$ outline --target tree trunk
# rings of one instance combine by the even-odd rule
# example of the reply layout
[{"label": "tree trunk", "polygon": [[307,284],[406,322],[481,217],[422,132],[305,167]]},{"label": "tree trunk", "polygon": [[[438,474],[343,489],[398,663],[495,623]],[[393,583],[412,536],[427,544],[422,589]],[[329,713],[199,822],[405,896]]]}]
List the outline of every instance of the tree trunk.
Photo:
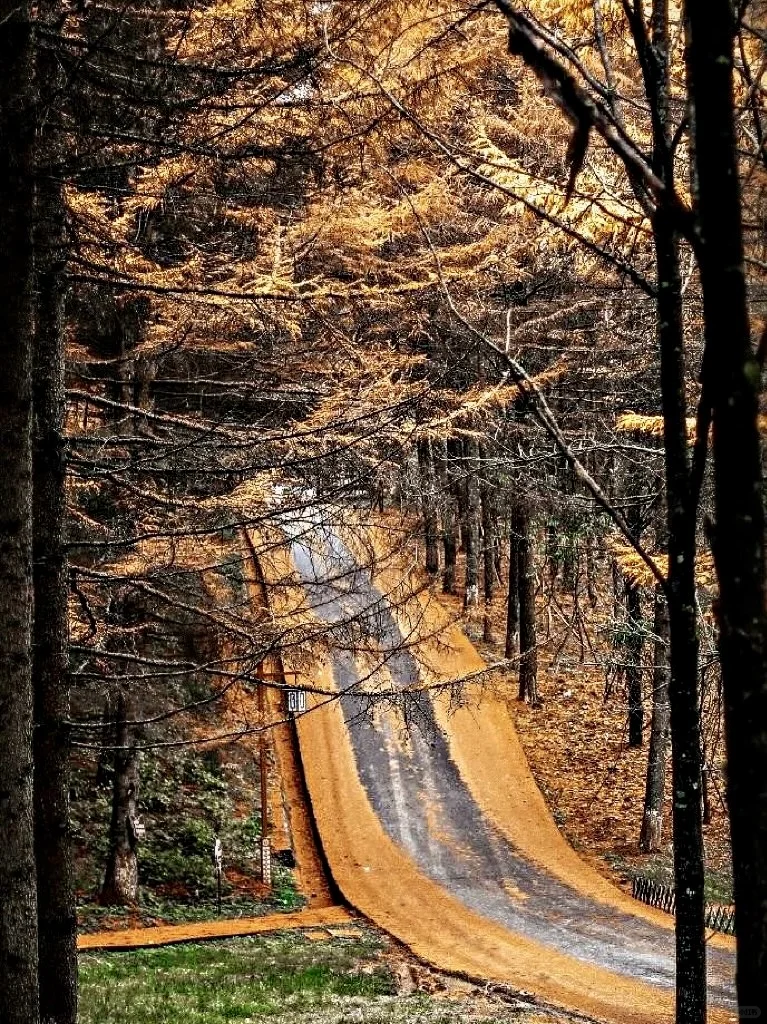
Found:
[{"label": "tree trunk", "polygon": [[443,584],[443,593],[450,594],[455,594],[455,578],[457,547],[457,522],[451,494],[447,494],[445,501],[445,509],[443,523],[444,530],[443,537],[444,559]]},{"label": "tree trunk", "polygon": [[138,891],[137,837],[135,831],[136,809],[139,780],[139,767],[138,754],[126,721],[127,711],[124,695],[120,694],[117,701],[116,718],[113,795],[109,850],[106,872],[100,900],[103,905],[126,905],[136,902]]},{"label": "tree trunk", "polygon": [[420,440],[417,444],[417,450],[420,475],[420,486],[426,557],[425,561],[427,574],[436,575],[439,571],[438,526],[435,477],[434,467],[430,442],[426,440]]},{"label": "tree trunk", "polygon": [[665,792],[665,779],[670,722],[668,640],[669,627],[667,606],[662,590],[658,585],[655,591],[654,626],[655,641],[654,650],[653,691],[652,712],[643,817],[639,845],[641,852],[656,852],[661,848],[663,828],[663,808]]},{"label": "tree trunk", "polygon": [[505,655],[507,659],[512,659],[519,650],[519,556],[520,538],[517,532],[517,522],[514,512],[511,518],[509,533],[509,554],[507,611],[506,628]]},{"label": "tree trunk", "polygon": [[[67,573],[64,539],[65,507],[64,384],[62,316],[63,312],[62,274],[65,256],[65,216],[60,184],[56,183],[58,149],[53,111],[47,110],[40,149],[47,166],[38,160],[35,236],[37,300],[33,397],[34,650],[33,665],[34,705],[34,785],[35,851],[38,899],[40,1016],[46,1024],[75,1024],[77,1013],[76,909],[69,821],[69,749],[65,723],[69,717]],[[42,103],[54,100],[60,81],[59,61],[43,46],[37,54]],[[42,4],[39,17],[51,23],[57,13],[55,5]]]},{"label": "tree trunk", "polygon": [[670,693],[672,748],[675,882],[677,897],[676,934],[677,968],[677,1024],[706,1024],[706,960],[704,906],[704,867],[700,799],[701,756],[698,681],[698,640],[695,595],[695,509],[691,504],[690,477],[687,452],[683,330],[681,318],[681,286],[676,238],[662,211],[655,216],[655,237],[658,268],[658,313],[661,354],[661,375],[668,512],[668,590],[671,676]]},{"label": "tree trunk", "polygon": [[[656,307],[658,343],[660,352],[668,542],[668,571],[667,588],[671,675],[669,688],[672,747],[674,855],[676,899],[676,1024],[705,1024],[707,1002],[703,848],[700,798],[701,756],[698,672],[699,644],[697,629],[695,570],[698,497],[693,486],[686,427],[685,344],[679,249],[674,213],[661,198],[652,217],[657,287]],[[673,195],[675,182],[670,93],[668,0],[653,0],[650,41],[640,26],[635,32],[638,48],[643,51],[646,89],[652,113],[654,171]]]},{"label": "tree trunk", "polygon": [[33,829],[32,688],[32,445],[31,441],[33,316],[33,155],[35,124],[32,35],[29,6],[12,0],[0,0],[0,197],[0,338],[3,360],[0,382],[0,553],[0,833],[3,845],[0,861],[0,1019],[5,1024],[35,1024],[39,1020],[37,916]]},{"label": "tree trunk", "polygon": [[464,540],[466,565],[464,610],[477,606],[479,601],[478,583],[480,499],[477,475],[477,445],[475,441],[466,441],[465,453],[467,502],[466,502]]},{"label": "tree trunk", "polygon": [[629,747],[638,747],[642,745],[643,737],[642,668],[642,660],[643,640],[641,630],[641,588],[632,581],[626,579],[627,637],[625,646],[626,664],[626,676],[628,699]]},{"label": "tree trunk", "polygon": [[443,496],[442,507],[443,546],[444,554],[443,585],[443,592],[447,594],[455,594],[455,580],[456,558],[458,546],[458,520],[454,489],[450,475],[448,461],[450,452],[444,443],[441,447],[441,456],[437,463],[440,488]]},{"label": "tree trunk", "polygon": [[737,990],[741,1013],[767,1012],[767,638],[763,497],[760,441],[757,422],[761,372],[751,347],[746,291],[732,73],[733,10],[729,0],[710,0],[705,4],[688,0],[685,6],[688,31],[688,61],[694,116],[705,340],[704,385],[710,397],[713,422],[713,451],[716,522],[712,544],[720,588],[719,635],[728,758],[728,797],[731,824],[737,949]]},{"label": "tree trunk", "polygon": [[479,445],[480,472],[479,479],[481,506],[483,565],[484,603],[483,636],[484,642],[493,642],[492,626],[492,608],[495,586],[495,567],[496,531],[491,489],[487,473],[487,452],[485,446]]},{"label": "tree trunk", "polygon": [[537,706],[539,702],[537,683],[537,648],[535,594],[535,569],[530,519],[528,509],[521,503],[515,510],[516,528],[519,538],[518,570],[520,619],[519,630],[520,661],[519,666],[519,700],[527,699],[531,705]]}]

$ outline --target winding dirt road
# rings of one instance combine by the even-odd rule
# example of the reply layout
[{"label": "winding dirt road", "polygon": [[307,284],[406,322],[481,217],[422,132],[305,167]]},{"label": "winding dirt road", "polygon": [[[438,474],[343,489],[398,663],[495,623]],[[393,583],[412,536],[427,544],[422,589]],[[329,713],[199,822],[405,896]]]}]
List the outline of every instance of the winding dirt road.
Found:
[{"label": "winding dirt road", "polygon": [[[334,881],[351,904],[436,967],[507,984],[595,1018],[629,1024],[673,1019],[673,933],[671,919],[630,899],[581,861],[560,835],[533,780],[503,698],[490,694],[449,714],[446,699],[411,693],[407,704],[410,729],[397,705],[383,708],[365,696],[368,663],[346,650],[341,628],[338,645],[317,667],[313,683],[342,691],[339,700],[326,701],[297,722],[305,776],[322,844]],[[482,661],[460,631],[451,628],[436,642],[421,643],[416,658],[403,642],[413,616],[393,609],[337,536],[309,520],[293,524],[292,562],[314,615],[334,626],[352,617],[358,634],[375,637],[386,658],[385,681],[396,689],[476,670]],[[734,992],[734,943],[716,934],[709,942],[709,990],[712,1021],[736,1019]],[[425,600],[418,616],[427,621],[431,613]]]}]

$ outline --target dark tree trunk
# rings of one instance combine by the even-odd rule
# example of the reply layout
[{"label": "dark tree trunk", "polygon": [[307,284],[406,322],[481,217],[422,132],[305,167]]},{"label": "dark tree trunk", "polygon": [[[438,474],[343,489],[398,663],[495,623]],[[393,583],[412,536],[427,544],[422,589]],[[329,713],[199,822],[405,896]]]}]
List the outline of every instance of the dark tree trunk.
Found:
[{"label": "dark tree trunk", "polygon": [[480,444],[479,449],[480,470],[479,475],[481,507],[483,564],[484,604],[483,635],[484,642],[491,642],[493,639],[491,618],[496,576],[495,567],[496,537],[495,514],[493,506],[492,493],[488,477],[486,448]]},{"label": "dark tree trunk", "polygon": [[443,497],[442,502],[442,523],[443,531],[442,535],[444,555],[443,584],[443,592],[449,594],[455,594],[456,559],[458,546],[458,520],[454,489],[449,471],[449,449],[444,444],[441,448],[441,458],[437,461],[439,482]]},{"label": "dark tree trunk", "polygon": [[[701,753],[698,678],[699,647],[695,594],[697,500],[688,453],[686,420],[685,347],[679,249],[673,212],[661,198],[652,218],[657,280],[656,317],[661,366],[661,383],[667,504],[668,566],[667,590],[670,648],[670,714],[672,743],[674,866],[676,895],[676,1024],[705,1024],[707,999],[704,903],[704,866],[700,799]],[[642,55],[646,89],[652,114],[654,172],[674,194],[674,164],[670,94],[668,0],[653,0],[650,40],[642,26],[633,26],[638,50]]]},{"label": "dark tree trunk", "polygon": [[425,545],[425,561],[426,571],[431,575],[436,575],[439,571],[438,526],[435,474],[430,441],[421,439],[417,444],[417,449],[420,477],[421,500]]},{"label": "dark tree trunk", "polygon": [[[60,185],[55,180],[58,151],[54,111],[44,107],[44,130],[38,164],[35,234],[37,299],[33,399],[34,646],[33,671],[34,695],[34,788],[35,848],[38,900],[40,1015],[45,1024],[75,1024],[77,1012],[76,910],[69,819],[69,750],[65,723],[69,715],[67,573],[64,540],[65,504],[64,381],[62,318],[65,233],[64,208]],[[53,100],[60,82],[59,61],[43,46],[37,56],[42,105]],[[57,12],[50,3],[41,5],[40,18],[52,23]]]},{"label": "dark tree trunk", "polygon": [[641,852],[656,852],[661,848],[663,828],[663,808],[665,792],[665,781],[670,721],[668,640],[669,628],[667,604],[661,588],[655,587],[654,631],[655,637],[654,654],[652,712],[643,816],[639,845]]},{"label": "dark tree trunk", "polygon": [[457,524],[455,511],[453,505],[452,495],[448,494],[445,500],[443,544],[444,552],[443,593],[450,594],[455,594],[455,582],[457,547]]},{"label": "dark tree trunk", "polygon": [[464,539],[466,565],[464,603],[464,610],[478,605],[479,599],[478,573],[479,553],[480,498],[477,474],[477,445],[475,441],[467,441],[465,446],[466,484],[466,499]]},{"label": "dark tree trunk", "polygon": [[138,892],[137,838],[135,828],[139,778],[138,752],[126,721],[127,713],[125,698],[121,693],[117,699],[116,714],[114,772],[112,809],[107,866],[101,896],[101,903],[105,905],[123,905],[135,903]]},{"label": "dark tree trunk", "polygon": [[520,502],[515,511],[516,528],[519,538],[518,569],[520,618],[519,623],[519,643],[520,651],[519,674],[519,700],[527,699],[531,705],[537,706],[539,702],[537,683],[537,649],[535,591],[535,568],[531,524],[528,509]]},{"label": "dark tree trunk", "polygon": [[513,658],[518,651],[519,645],[519,555],[520,539],[517,529],[517,515],[512,514],[509,532],[509,556],[505,653],[507,659]]},{"label": "dark tree trunk", "polygon": [[33,261],[33,155],[35,120],[32,35],[29,6],[14,0],[0,0],[0,303],[0,342],[3,359],[0,380],[0,651],[0,834],[3,846],[0,861],[0,1020],[5,1024],[35,1024],[39,1020],[37,915],[33,828],[32,685],[32,441]]},{"label": "dark tree trunk", "polygon": [[695,595],[695,508],[691,506],[690,475],[688,467],[684,381],[684,344],[681,314],[681,289],[677,243],[672,229],[661,210],[655,217],[655,236],[658,270],[658,313],[661,354],[661,375],[668,512],[668,592],[671,672],[670,693],[672,746],[675,883],[677,895],[676,938],[677,962],[677,1024],[706,1024],[706,962],[704,905],[704,867],[700,799],[701,757],[698,682],[698,640]]},{"label": "dark tree trunk", "polygon": [[732,49],[734,29],[732,4],[727,0],[686,3],[688,30],[688,62],[693,103],[705,334],[704,387],[708,389],[713,416],[713,448],[716,521],[712,543],[720,589],[719,635],[728,758],[728,797],[731,824],[737,947],[737,986],[742,1015],[758,1006],[763,1016],[767,1011],[767,619],[765,604],[764,516],[760,443],[757,421],[761,371],[751,347],[746,292],[733,92]]},{"label": "dark tree trunk", "polygon": [[626,666],[626,677],[628,700],[629,747],[638,747],[642,745],[644,718],[643,714],[642,675],[642,661],[643,643],[641,617],[641,588],[632,581],[626,579],[627,638],[625,646]]}]

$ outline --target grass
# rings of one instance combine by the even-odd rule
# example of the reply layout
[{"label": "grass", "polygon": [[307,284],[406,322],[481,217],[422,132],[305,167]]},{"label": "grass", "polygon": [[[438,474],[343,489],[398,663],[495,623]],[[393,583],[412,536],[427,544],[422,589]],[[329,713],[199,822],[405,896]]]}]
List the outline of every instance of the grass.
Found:
[{"label": "grass", "polygon": [[[80,1024],[252,1024],[263,1019],[275,1024],[524,1024],[576,1024],[566,1013],[511,1005],[501,997],[494,997],[484,988],[432,972],[401,955],[384,934],[359,923],[354,937],[324,937],[294,931],[277,934],[118,953],[81,954],[80,962]],[[397,977],[404,973],[407,993],[398,991]]]},{"label": "grass", "polygon": [[360,940],[336,940],[318,943],[295,933],[116,953],[95,953],[81,956],[80,1024],[229,1024],[288,1014],[302,1015],[352,999],[368,1000],[395,994],[396,983],[381,957],[383,942],[372,934]]}]

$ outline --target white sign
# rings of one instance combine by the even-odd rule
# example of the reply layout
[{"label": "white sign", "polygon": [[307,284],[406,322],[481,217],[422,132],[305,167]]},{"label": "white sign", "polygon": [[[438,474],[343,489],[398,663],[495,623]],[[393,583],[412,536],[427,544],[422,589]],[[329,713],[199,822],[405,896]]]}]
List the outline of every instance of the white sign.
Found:
[{"label": "white sign", "polygon": [[261,878],[264,883],[271,886],[272,882],[272,864],[270,842],[269,837],[263,837],[261,841]]},{"label": "white sign", "polygon": [[306,696],[306,692],[301,689],[289,689],[286,691],[287,699],[287,709],[289,713],[304,713],[307,707]]}]

